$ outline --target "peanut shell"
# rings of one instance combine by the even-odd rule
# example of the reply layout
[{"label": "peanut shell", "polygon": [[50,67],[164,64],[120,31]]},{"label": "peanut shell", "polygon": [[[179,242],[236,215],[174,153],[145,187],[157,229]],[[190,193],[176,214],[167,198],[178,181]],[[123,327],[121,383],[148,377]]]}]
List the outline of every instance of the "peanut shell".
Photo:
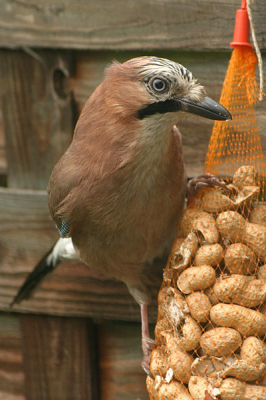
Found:
[{"label": "peanut shell", "polygon": [[189,393],[187,388],[181,383],[173,380],[169,384],[165,383],[162,384],[158,389],[158,400],[171,400],[169,399],[178,400],[193,400],[193,399]]},{"label": "peanut shell", "polygon": [[172,342],[168,342],[167,350],[169,351],[168,363],[168,367],[173,369],[174,375],[174,379],[175,379],[184,383],[188,383],[189,379],[191,375],[191,366],[194,360],[194,358],[189,354],[184,351],[178,346],[176,344],[174,340]]},{"label": "peanut shell", "polygon": [[258,268],[258,277],[259,279],[263,279],[266,280],[266,265],[264,265]]},{"label": "peanut shell", "polygon": [[237,379],[232,378],[228,378],[223,380],[219,388],[220,390],[220,396],[219,396],[221,400],[244,400],[242,399],[249,400],[256,400],[254,399],[246,399],[245,394],[246,389],[246,385],[244,383]]},{"label": "peanut shell", "polygon": [[258,176],[257,172],[256,167],[249,165],[245,166],[241,166],[235,173],[233,177],[233,185],[234,185],[240,189],[241,189],[246,186],[258,186]]},{"label": "peanut shell", "polygon": [[216,282],[213,287],[214,292],[217,297],[221,302],[238,304],[247,307],[251,308],[260,305],[266,301],[266,281],[258,279],[254,279],[252,280],[245,276],[237,274],[226,277],[221,276]]},{"label": "peanut shell", "polygon": [[211,381],[213,385],[217,385],[219,383],[221,378],[228,376],[235,377],[243,381],[251,381],[259,379],[264,373],[266,369],[266,366],[263,362],[258,365],[252,365],[249,361],[240,359],[236,356],[232,355],[224,357],[204,356],[196,359],[193,363],[191,367],[192,373],[194,375],[199,375],[206,378]]},{"label": "peanut shell", "polygon": [[206,216],[208,217],[209,214],[205,212],[198,208],[187,208],[184,212],[182,217],[179,223],[179,228],[180,234],[185,237],[190,233],[193,227],[194,220],[199,217]]},{"label": "peanut shell", "polygon": [[266,343],[254,336],[250,336],[243,341],[241,348],[240,355],[241,359],[246,360],[252,364],[252,365],[257,366],[266,361]]},{"label": "peanut shell", "polygon": [[202,349],[205,354],[218,357],[230,355],[240,346],[242,342],[242,338],[239,332],[238,333],[235,329],[223,327],[218,327],[204,333],[200,339],[200,345]]},{"label": "peanut shell", "polygon": [[150,370],[153,376],[159,375],[165,377],[167,370],[167,362],[166,351],[165,346],[161,345],[156,347],[152,350],[151,357],[150,366]]},{"label": "peanut shell", "polygon": [[187,315],[185,319],[185,321],[181,328],[181,336],[178,340],[178,344],[183,350],[188,351],[194,350],[199,347],[200,338],[202,334],[202,330],[200,326],[191,316]]},{"label": "peanut shell", "polygon": [[189,294],[196,290],[201,290],[205,289],[213,284],[215,280],[215,271],[211,266],[207,265],[200,265],[202,266],[190,267],[188,268],[180,274],[177,283],[178,288],[185,294]]},{"label": "peanut shell", "polygon": [[246,221],[241,215],[236,212],[232,211],[227,211],[220,213],[216,220],[216,224],[218,229],[224,237],[228,239],[233,242],[242,242],[248,245],[256,254],[261,261],[266,261],[266,227],[262,226],[263,225],[252,224]]},{"label": "peanut shell", "polygon": [[190,263],[196,252],[198,247],[198,239],[195,233],[194,232],[190,232],[180,247],[180,248],[173,256],[171,262],[171,266],[175,269],[183,269],[187,267]]},{"label": "peanut shell", "polygon": [[206,215],[201,215],[196,217],[193,222],[192,226],[194,231],[197,231],[201,233],[205,241],[211,244],[216,243],[218,242],[219,238],[219,234],[215,223],[215,219],[210,214],[206,213],[204,214]]},{"label": "peanut shell", "polygon": [[190,312],[191,315],[196,321],[201,322],[206,322],[209,320],[210,310],[212,305],[208,297],[204,293],[197,291],[195,291],[186,297],[186,299]]},{"label": "peanut shell", "polygon": [[190,394],[191,394],[194,400],[205,400],[205,392],[208,391],[209,385],[209,384],[207,381],[207,380],[200,376],[191,376],[188,386]]},{"label": "peanut shell", "polygon": [[226,251],[224,257],[225,265],[228,271],[232,274],[242,274],[247,275],[253,273],[257,265],[256,254],[248,247],[242,243],[234,243],[229,246]]},{"label": "peanut shell", "polygon": [[[203,198],[202,202],[202,206],[204,211],[212,213],[219,213],[223,211],[230,210],[238,210],[241,206],[250,207],[253,202],[258,199],[260,191],[260,186],[245,186],[240,190],[235,189],[237,194],[232,198],[228,197],[232,194],[229,192],[224,192],[224,190],[220,188],[218,189],[213,189],[207,192]],[[232,188],[232,184],[230,187]]]},{"label": "peanut shell", "polygon": [[188,313],[189,309],[184,297],[181,292],[176,289],[172,287],[168,286],[160,290],[158,296],[158,314],[159,318],[166,317],[170,322],[173,326],[177,326],[184,317],[184,313]]},{"label": "peanut shell", "polygon": [[209,213],[217,213],[234,208],[234,205],[231,199],[224,192],[221,188],[217,188],[210,190],[206,191],[202,200],[202,206],[203,210]]},{"label": "peanut shell", "polygon": [[207,244],[200,247],[196,252],[193,264],[196,266],[201,265],[209,265],[214,267],[215,266],[219,265],[223,258],[224,251],[221,245],[217,243],[213,244]]},{"label": "peanut shell", "polygon": [[261,312],[237,305],[220,303],[213,306],[210,312],[210,318],[216,325],[226,327],[230,327],[235,329],[239,332],[244,336],[251,336],[256,335],[261,336],[265,335],[266,329],[266,318]]},{"label": "peanut shell", "polygon": [[258,203],[257,202],[254,206],[253,210],[251,211],[250,218],[250,222],[255,224],[259,224],[265,226],[266,226],[266,204]]}]

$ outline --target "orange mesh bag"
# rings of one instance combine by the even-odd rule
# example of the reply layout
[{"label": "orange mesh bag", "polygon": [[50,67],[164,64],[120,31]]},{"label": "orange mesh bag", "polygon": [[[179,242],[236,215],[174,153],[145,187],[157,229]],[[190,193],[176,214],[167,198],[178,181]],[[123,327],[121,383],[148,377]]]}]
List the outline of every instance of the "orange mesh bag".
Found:
[{"label": "orange mesh bag", "polygon": [[[224,178],[225,186],[204,191],[184,213],[164,274],[163,282],[158,298],[158,318],[155,330],[155,338],[159,345],[154,348],[151,358],[150,369],[153,378],[147,376],[147,387],[151,400],[266,400],[266,206],[262,201],[265,165],[256,123],[253,106],[258,94],[255,76],[256,57],[252,48],[246,41],[243,47],[237,44],[232,53],[220,101],[231,113],[233,119],[225,124],[215,122],[206,159],[205,171]],[[244,0],[241,11],[246,9]]]},{"label": "orange mesh bag", "polygon": [[255,70],[257,63],[257,58],[252,47],[244,46],[235,46],[233,51],[224,83],[220,102],[229,110],[232,115],[232,120],[224,124],[218,121],[215,122],[208,149],[205,165],[205,171],[216,175],[230,179],[238,168],[244,164],[257,166],[257,172],[264,175],[265,167],[264,156],[262,150],[253,106],[258,98],[258,89],[255,76]]}]

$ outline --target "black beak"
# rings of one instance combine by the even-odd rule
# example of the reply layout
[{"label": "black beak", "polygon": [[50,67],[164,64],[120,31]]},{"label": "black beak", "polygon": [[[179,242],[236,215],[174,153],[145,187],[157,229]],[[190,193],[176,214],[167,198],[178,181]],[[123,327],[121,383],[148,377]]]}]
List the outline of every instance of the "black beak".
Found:
[{"label": "black beak", "polygon": [[226,108],[225,108],[220,104],[209,97],[206,96],[203,101],[198,103],[189,101],[185,99],[178,99],[180,106],[180,110],[191,113],[210,119],[215,120],[219,120],[223,121],[232,119],[231,115]]}]

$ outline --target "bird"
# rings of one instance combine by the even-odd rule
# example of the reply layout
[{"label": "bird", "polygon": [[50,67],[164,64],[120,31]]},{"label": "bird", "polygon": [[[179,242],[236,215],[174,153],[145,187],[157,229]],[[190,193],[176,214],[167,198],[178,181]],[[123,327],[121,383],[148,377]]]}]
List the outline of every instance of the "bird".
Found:
[{"label": "bird", "polygon": [[64,258],[79,258],[90,268],[125,283],[130,293],[140,306],[143,357],[142,368],[149,374],[150,354],[155,342],[149,337],[148,316],[148,305],[150,301],[150,294],[145,281],[145,269],[151,268],[155,259],[170,251],[184,207],[187,188],[194,193],[207,186],[222,185],[218,178],[208,174],[192,179],[188,188],[182,148],[182,137],[178,127],[180,120],[189,113],[214,120],[229,120],[232,116],[222,105],[207,96],[205,89],[193,76],[189,70],[180,64],[170,60],[153,56],[141,56],[122,63],[115,61],[105,69],[105,78],[88,99],[78,119],[70,146],[54,167],[48,185],[48,204],[51,215],[60,234],[59,241],[43,258],[30,275],[11,304],[18,303],[29,296],[40,280]]}]

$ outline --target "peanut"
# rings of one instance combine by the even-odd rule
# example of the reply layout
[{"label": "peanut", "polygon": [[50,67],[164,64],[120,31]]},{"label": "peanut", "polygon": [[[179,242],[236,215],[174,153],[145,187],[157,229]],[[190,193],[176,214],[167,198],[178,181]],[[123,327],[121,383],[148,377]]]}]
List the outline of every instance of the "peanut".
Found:
[{"label": "peanut", "polygon": [[191,366],[194,360],[194,358],[188,353],[182,350],[177,343],[176,339],[169,338],[167,345],[167,349],[169,353],[168,360],[168,368],[173,368],[174,378],[175,379],[184,383],[188,383],[189,379],[191,375]]},{"label": "peanut", "polygon": [[220,399],[223,400],[266,400],[266,387],[262,386],[252,385],[246,384],[237,379],[232,378],[228,378],[223,380],[220,386]]},{"label": "peanut", "polygon": [[184,297],[181,292],[176,289],[168,286],[160,290],[158,296],[158,314],[159,318],[165,317],[169,320],[173,327],[178,325],[183,318],[184,313],[189,313],[189,309]]},{"label": "peanut", "polygon": [[236,212],[232,211],[226,211],[219,214],[216,220],[216,224],[218,229],[224,237],[228,239],[233,242],[242,242],[250,247],[256,254],[261,261],[266,261],[266,227],[259,225],[250,223],[245,220],[241,215]]},{"label": "peanut", "polygon": [[242,381],[252,381],[257,380],[263,376],[266,370],[266,364],[262,363],[261,363],[257,365],[252,365],[249,361],[240,359],[236,359],[224,372],[224,376],[229,376],[237,378]]},{"label": "peanut", "polygon": [[178,341],[178,344],[183,350],[188,351],[194,350],[199,347],[200,338],[202,334],[202,330],[200,326],[193,318],[188,315],[187,315],[184,323],[181,327],[181,336]]},{"label": "peanut", "polygon": [[217,213],[228,210],[236,210],[243,206],[250,208],[251,204],[258,198],[260,191],[260,186],[246,186],[239,190],[232,185],[228,185],[228,186],[234,194],[233,200],[229,197],[230,193],[223,193],[223,189],[214,189],[207,192],[204,196],[202,202],[202,206],[204,211],[212,213]]},{"label": "peanut", "polygon": [[243,306],[252,308],[262,304],[262,303],[266,301],[266,281],[258,279],[250,280],[245,276],[236,274],[228,277],[220,277],[216,282],[213,287],[214,292],[217,297],[221,302],[238,304]]},{"label": "peanut", "polygon": [[191,260],[194,256],[198,247],[198,239],[195,233],[194,232],[190,232],[180,247],[180,249],[176,252],[172,258],[171,262],[171,266],[175,269],[183,269],[185,268],[190,264]]},{"label": "peanut", "polygon": [[150,370],[153,376],[159,375],[165,377],[167,370],[167,362],[166,351],[165,346],[161,345],[156,347],[152,350],[151,357],[150,366]]},{"label": "peanut", "polygon": [[263,362],[258,365],[252,365],[249,361],[240,359],[236,356],[232,355],[232,356],[223,357],[205,356],[195,359],[191,367],[192,374],[204,377],[211,381],[213,385],[219,384],[221,378],[228,376],[235,377],[243,381],[251,381],[259,379],[264,373],[266,369],[266,366]]},{"label": "peanut", "polygon": [[194,208],[187,208],[184,212],[179,224],[179,230],[182,235],[182,236],[186,237],[191,231],[193,227],[193,223],[196,218],[204,216],[208,218],[209,214],[205,212],[198,208],[192,209]]},{"label": "peanut", "polygon": [[211,190],[206,191],[202,200],[202,207],[204,211],[211,213],[216,213],[234,208],[234,205],[231,199],[225,194],[223,192],[220,188],[216,188]]},{"label": "peanut", "polygon": [[229,327],[233,328],[240,332],[244,336],[251,336],[256,335],[260,336],[265,335],[266,329],[266,317],[262,313],[237,305],[235,305],[220,303],[213,306],[210,312],[210,317],[213,322],[218,326]]},{"label": "peanut", "polygon": [[152,400],[158,400],[158,391],[156,387],[156,380],[152,378],[148,375],[147,374],[146,383],[147,390],[149,394],[149,399]]},{"label": "peanut", "polygon": [[193,230],[201,233],[205,241],[211,244],[217,243],[219,239],[219,234],[215,223],[215,219],[210,214],[206,213],[205,214],[207,215],[203,215],[197,216],[193,222]]},{"label": "peanut", "polygon": [[169,383],[167,383],[163,382],[156,387],[156,381],[151,378],[148,375],[146,382],[148,391],[151,399],[154,400],[167,400],[171,399],[180,400],[193,400],[193,399],[189,393],[187,388],[179,382],[173,380]]},{"label": "peanut", "polygon": [[240,346],[242,342],[242,338],[239,332],[238,333],[235,329],[222,327],[218,327],[204,333],[200,339],[200,345],[204,353],[209,355],[218,357],[230,355]]},{"label": "peanut", "polygon": [[169,367],[173,369],[174,373],[174,378],[179,381],[183,383],[188,383],[189,379],[191,375],[191,367],[193,360],[192,356],[184,352],[180,349],[176,348],[174,352],[171,353],[168,359]]},{"label": "peanut", "polygon": [[203,266],[190,267],[181,273],[178,279],[177,284],[178,288],[185,294],[189,294],[196,290],[201,290],[205,289],[213,284],[215,280],[215,271],[211,266],[207,265],[201,265]]},{"label": "peanut", "polygon": [[229,246],[226,251],[224,257],[225,265],[228,271],[232,274],[242,274],[247,275],[253,272],[257,266],[257,262],[255,253],[251,249],[245,245],[241,243],[234,243]]},{"label": "peanut", "polygon": [[241,166],[235,173],[233,177],[233,184],[240,189],[241,189],[246,186],[257,186],[258,184],[258,177],[256,167],[249,165],[245,166]]},{"label": "peanut", "polygon": [[194,262],[192,263],[196,266],[201,265],[209,265],[214,267],[215,266],[219,265],[223,257],[224,252],[222,247],[220,244],[216,243],[214,244],[209,244],[204,245],[198,249],[195,255]]},{"label": "peanut", "polygon": [[264,265],[258,268],[258,277],[259,279],[263,279],[266,280],[266,265]]},{"label": "peanut", "polygon": [[175,329],[173,325],[169,320],[168,318],[164,317],[160,319],[159,319],[156,324],[154,334],[155,332],[155,336],[159,341],[164,343],[165,341],[165,334],[168,333],[174,334],[174,329]]},{"label": "peanut", "polygon": [[199,324],[190,316],[186,315],[179,325],[173,329],[169,323],[165,318],[161,319],[156,325],[155,331],[155,335],[158,340],[166,345],[171,347],[172,339],[174,337],[175,345],[179,346],[182,350],[187,351],[195,350],[199,345],[200,338],[202,334],[202,330]]},{"label": "peanut", "polygon": [[191,376],[188,386],[189,391],[192,396],[194,400],[205,400],[205,394],[206,390],[208,391],[209,384],[208,384],[207,380],[202,377],[198,376]]},{"label": "peanut", "polygon": [[259,204],[256,204],[251,212],[250,217],[250,222],[255,224],[259,224],[265,226],[266,226],[266,204],[262,204],[258,203]]},{"label": "peanut", "polygon": [[257,366],[261,364],[259,363],[265,363],[266,359],[266,345],[263,341],[258,338],[254,336],[250,336],[244,340],[242,345],[241,348],[240,355],[241,359],[249,361],[252,365]]},{"label": "peanut", "polygon": [[198,322],[206,322],[209,320],[209,316],[211,307],[212,306],[208,297],[204,293],[196,291],[187,296],[186,300],[192,317]]},{"label": "peanut", "polygon": [[219,301],[217,297],[214,292],[213,287],[214,286],[211,286],[204,290],[205,295],[206,294],[210,301],[212,305],[214,305],[219,303]]}]

